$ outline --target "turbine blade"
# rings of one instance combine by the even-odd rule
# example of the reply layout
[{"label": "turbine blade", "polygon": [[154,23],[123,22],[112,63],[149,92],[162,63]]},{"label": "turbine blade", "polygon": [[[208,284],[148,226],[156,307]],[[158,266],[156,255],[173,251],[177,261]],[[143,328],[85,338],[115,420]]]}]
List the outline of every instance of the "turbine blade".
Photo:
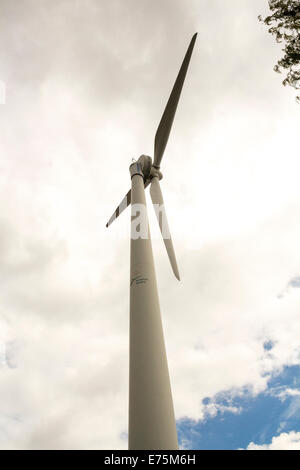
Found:
[{"label": "turbine blade", "polygon": [[159,179],[155,177],[151,179],[150,193],[151,197],[154,207],[159,224],[160,230],[162,234],[164,242],[167,252],[172,268],[174,274],[177,279],[180,280],[180,278],[173,245],[166,215],[163,198],[160,186]]},{"label": "turbine blade", "polygon": [[196,39],[197,34],[196,32],[192,38],[182,64],[174,85],[170,96],[163,114],[155,136],[154,149],[154,161],[153,165],[158,168],[160,167],[160,163],[167,143],[176,111],[181,92],[190,60]]},{"label": "turbine blade", "polygon": [[111,217],[106,225],[107,228],[130,204],[131,202],[131,191],[130,189],[119,205]]},{"label": "turbine blade", "polygon": [[[131,191],[130,189],[119,205],[111,217],[106,225],[106,227],[110,227],[109,226],[131,203]],[[151,181],[147,180],[144,185],[145,189],[149,184],[150,182]]]}]

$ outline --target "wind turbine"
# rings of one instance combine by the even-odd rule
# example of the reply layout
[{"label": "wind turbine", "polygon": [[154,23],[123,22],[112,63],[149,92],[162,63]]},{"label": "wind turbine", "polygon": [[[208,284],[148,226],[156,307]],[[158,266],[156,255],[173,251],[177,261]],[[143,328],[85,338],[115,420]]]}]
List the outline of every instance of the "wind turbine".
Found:
[{"label": "wind turbine", "polygon": [[150,183],[150,193],[173,272],[176,278],[180,280],[174,249],[168,226],[159,180],[163,177],[160,171],[160,165],[169,136],[184,81],[196,39],[196,32],[191,40],[165,109],[155,135],[154,148],[154,161],[148,156],[143,155],[135,162],[130,165],[131,188],[113,214],[106,226],[110,225],[131,202],[130,275],[130,317],[129,386],[129,422],[128,433],[130,450],[135,449],[178,449],[178,443],[174,411],[161,317],[150,234],[148,224],[145,195],[145,189]]}]

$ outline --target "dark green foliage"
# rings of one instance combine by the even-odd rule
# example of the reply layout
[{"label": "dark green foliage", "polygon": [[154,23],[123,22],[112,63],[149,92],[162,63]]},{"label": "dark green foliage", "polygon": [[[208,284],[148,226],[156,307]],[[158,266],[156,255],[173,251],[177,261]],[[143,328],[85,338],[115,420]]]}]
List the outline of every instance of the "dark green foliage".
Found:
[{"label": "dark green foliage", "polygon": [[[269,0],[269,6],[272,14],[263,19],[260,14],[259,20],[269,26],[268,31],[275,36],[277,42],[284,42],[285,46],[283,50],[284,55],[277,63],[273,69],[280,74],[284,69],[286,73],[286,78],[282,81],[283,85],[290,85],[296,89],[300,89],[300,0]],[[300,96],[295,97],[299,103],[300,101]]]}]

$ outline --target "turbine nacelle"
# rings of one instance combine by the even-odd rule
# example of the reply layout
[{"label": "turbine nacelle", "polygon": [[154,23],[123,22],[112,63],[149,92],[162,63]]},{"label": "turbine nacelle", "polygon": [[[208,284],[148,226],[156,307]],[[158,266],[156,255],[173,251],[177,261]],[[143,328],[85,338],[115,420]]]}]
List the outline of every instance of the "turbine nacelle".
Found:
[{"label": "turbine nacelle", "polygon": [[151,157],[146,155],[141,155],[137,161],[132,163],[130,166],[130,171],[131,177],[133,176],[132,172],[134,171],[138,174],[142,173],[144,179],[145,187],[148,186],[149,182],[153,179],[151,178],[157,177],[160,181],[163,177],[163,176],[161,172],[158,168],[153,165]]}]

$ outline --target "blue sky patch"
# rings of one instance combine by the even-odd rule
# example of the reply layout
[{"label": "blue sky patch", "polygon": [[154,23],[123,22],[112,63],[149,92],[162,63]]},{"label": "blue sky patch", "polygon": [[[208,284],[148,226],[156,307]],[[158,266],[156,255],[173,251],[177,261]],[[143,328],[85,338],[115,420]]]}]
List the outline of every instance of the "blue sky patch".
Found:
[{"label": "blue sky patch", "polygon": [[[273,437],[283,432],[300,431],[300,366],[284,367],[282,372],[269,380],[267,390],[254,397],[247,389],[235,393],[231,390],[222,392],[213,397],[208,397],[203,400],[205,407],[213,405],[216,411],[215,417],[206,413],[203,421],[195,421],[188,419],[177,420],[177,428],[180,447],[187,449],[206,449],[210,450],[219,449],[231,449],[246,448],[251,441],[260,445],[270,443]],[[271,349],[271,344],[265,349]]]},{"label": "blue sky patch", "polygon": [[298,288],[300,287],[300,276],[299,276],[292,278],[289,283],[288,285],[289,287]]},{"label": "blue sky patch", "polygon": [[263,347],[265,351],[269,351],[274,347],[275,343],[275,342],[271,340],[268,340],[263,343]]},{"label": "blue sky patch", "polygon": [[282,298],[289,293],[291,289],[295,289],[300,288],[300,276],[296,276],[290,279],[290,280],[283,291],[279,294],[277,296],[278,300]]}]

